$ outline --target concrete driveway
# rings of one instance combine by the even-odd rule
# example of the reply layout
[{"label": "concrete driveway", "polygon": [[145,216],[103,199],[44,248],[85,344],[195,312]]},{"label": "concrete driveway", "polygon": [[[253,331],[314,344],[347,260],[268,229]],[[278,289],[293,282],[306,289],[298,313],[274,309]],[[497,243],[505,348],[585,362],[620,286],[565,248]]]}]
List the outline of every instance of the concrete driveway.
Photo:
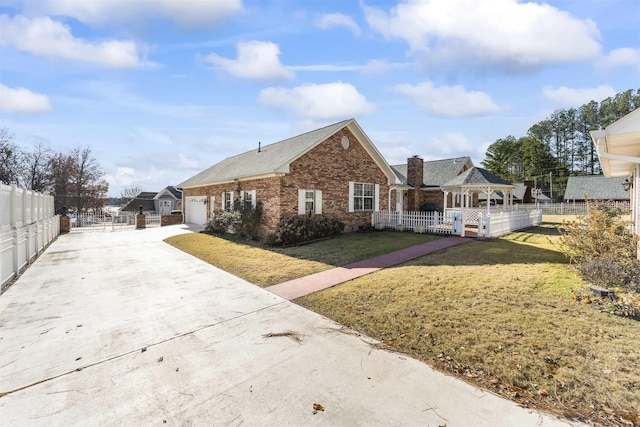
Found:
[{"label": "concrete driveway", "polygon": [[0,424],[8,426],[130,425],[227,426],[252,425],[302,425],[513,426],[545,426],[568,425],[564,421],[519,407],[514,403],[432,370],[429,366],[405,356],[377,349],[371,340],[188,255],[162,242],[165,237],[191,231],[184,226],[132,231],[72,233],[60,237],[0,299],[0,393]]}]

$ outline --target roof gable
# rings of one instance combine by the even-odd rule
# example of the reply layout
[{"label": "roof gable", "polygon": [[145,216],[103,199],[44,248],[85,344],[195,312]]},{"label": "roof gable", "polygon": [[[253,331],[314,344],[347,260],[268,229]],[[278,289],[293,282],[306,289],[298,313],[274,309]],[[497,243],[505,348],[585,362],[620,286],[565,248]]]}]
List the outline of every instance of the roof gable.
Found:
[{"label": "roof gable", "polygon": [[602,175],[592,175],[590,176],[572,176],[568,178],[567,184],[564,197],[565,200],[585,200],[585,198],[589,200],[630,200],[630,192],[624,191],[623,184],[625,177],[618,177],[608,178]]},{"label": "roof gable", "polygon": [[494,185],[514,188],[515,186],[509,182],[497,176],[482,168],[472,167],[443,185],[443,187],[472,186],[479,186]]},{"label": "roof gable", "polygon": [[387,176],[390,182],[395,182],[395,175],[384,159],[354,119],[349,119],[262,147],[258,150],[253,150],[225,159],[179,184],[179,188],[195,187],[239,180],[250,179],[289,172],[290,164],[342,129],[348,127],[365,149]]}]

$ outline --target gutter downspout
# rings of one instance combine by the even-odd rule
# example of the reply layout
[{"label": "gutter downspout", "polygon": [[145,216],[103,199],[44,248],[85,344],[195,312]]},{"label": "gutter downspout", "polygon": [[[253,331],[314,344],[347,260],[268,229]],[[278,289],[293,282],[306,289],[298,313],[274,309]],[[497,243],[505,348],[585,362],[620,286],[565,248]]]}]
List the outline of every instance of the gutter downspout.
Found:
[{"label": "gutter downspout", "polygon": [[604,147],[606,143],[605,139],[606,135],[605,131],[592,131],[590,132],[592,139],[596,146],[596,150],[599,157],[615,160],[625,161],[637,164],[640,164],[640,157],[629,156],[613,154],[606,151]]}]

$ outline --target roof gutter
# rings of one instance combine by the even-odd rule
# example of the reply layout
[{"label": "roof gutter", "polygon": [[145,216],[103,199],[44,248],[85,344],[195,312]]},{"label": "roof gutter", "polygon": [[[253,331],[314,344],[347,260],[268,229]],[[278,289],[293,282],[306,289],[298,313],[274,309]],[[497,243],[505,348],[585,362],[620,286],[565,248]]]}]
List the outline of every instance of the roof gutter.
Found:
[{"label": "roof gutter", "polygon": [[620,155],[607,152],[605,147],[606,143],[606,131],[602,130],[592,131],[591,130],[590,134],[595,145],[598,156],[606,159],[623,161],[633,163],[640,164],[640,157]]}]

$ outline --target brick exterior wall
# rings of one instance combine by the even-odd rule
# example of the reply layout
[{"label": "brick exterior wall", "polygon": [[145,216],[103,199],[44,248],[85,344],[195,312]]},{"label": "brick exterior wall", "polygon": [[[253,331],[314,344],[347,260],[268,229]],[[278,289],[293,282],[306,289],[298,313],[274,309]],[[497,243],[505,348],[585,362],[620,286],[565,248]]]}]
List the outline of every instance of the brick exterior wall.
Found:
[{"label": "brick exterior wall", "polygon": [[165,215],[161,215],[161,226],[165,226],[181,224],[182,222],[182,214],[167,214]]},{"label": "brick exterior wall", "polygon": [[[183,197],[198,196],[215,197],[214,214],[222,209],[222,193],[233,191],[238,198],[238,191],[249,191],[256,190],[256,199],[263,203],[264,227],[259,233],[263,237],[274,230],[280,218],[298,215],[298,189],[322,190],[322,215],[338,219],[345,223],[345,232],[355,231],[362,227],[370,227],[372,211],[348,212],[349,202],[349,181],[380,185],[379,200],[379,209],[384,210],[388,208],[389,185],[385,175],[350,131],[344,128],[290,164],[290,173],[282,176],[183,189]],[[341,140],[344,135],[350,140],[349,149],[342,148]],[[211,220],[211,207],[207,206],[207,221]]]}]

